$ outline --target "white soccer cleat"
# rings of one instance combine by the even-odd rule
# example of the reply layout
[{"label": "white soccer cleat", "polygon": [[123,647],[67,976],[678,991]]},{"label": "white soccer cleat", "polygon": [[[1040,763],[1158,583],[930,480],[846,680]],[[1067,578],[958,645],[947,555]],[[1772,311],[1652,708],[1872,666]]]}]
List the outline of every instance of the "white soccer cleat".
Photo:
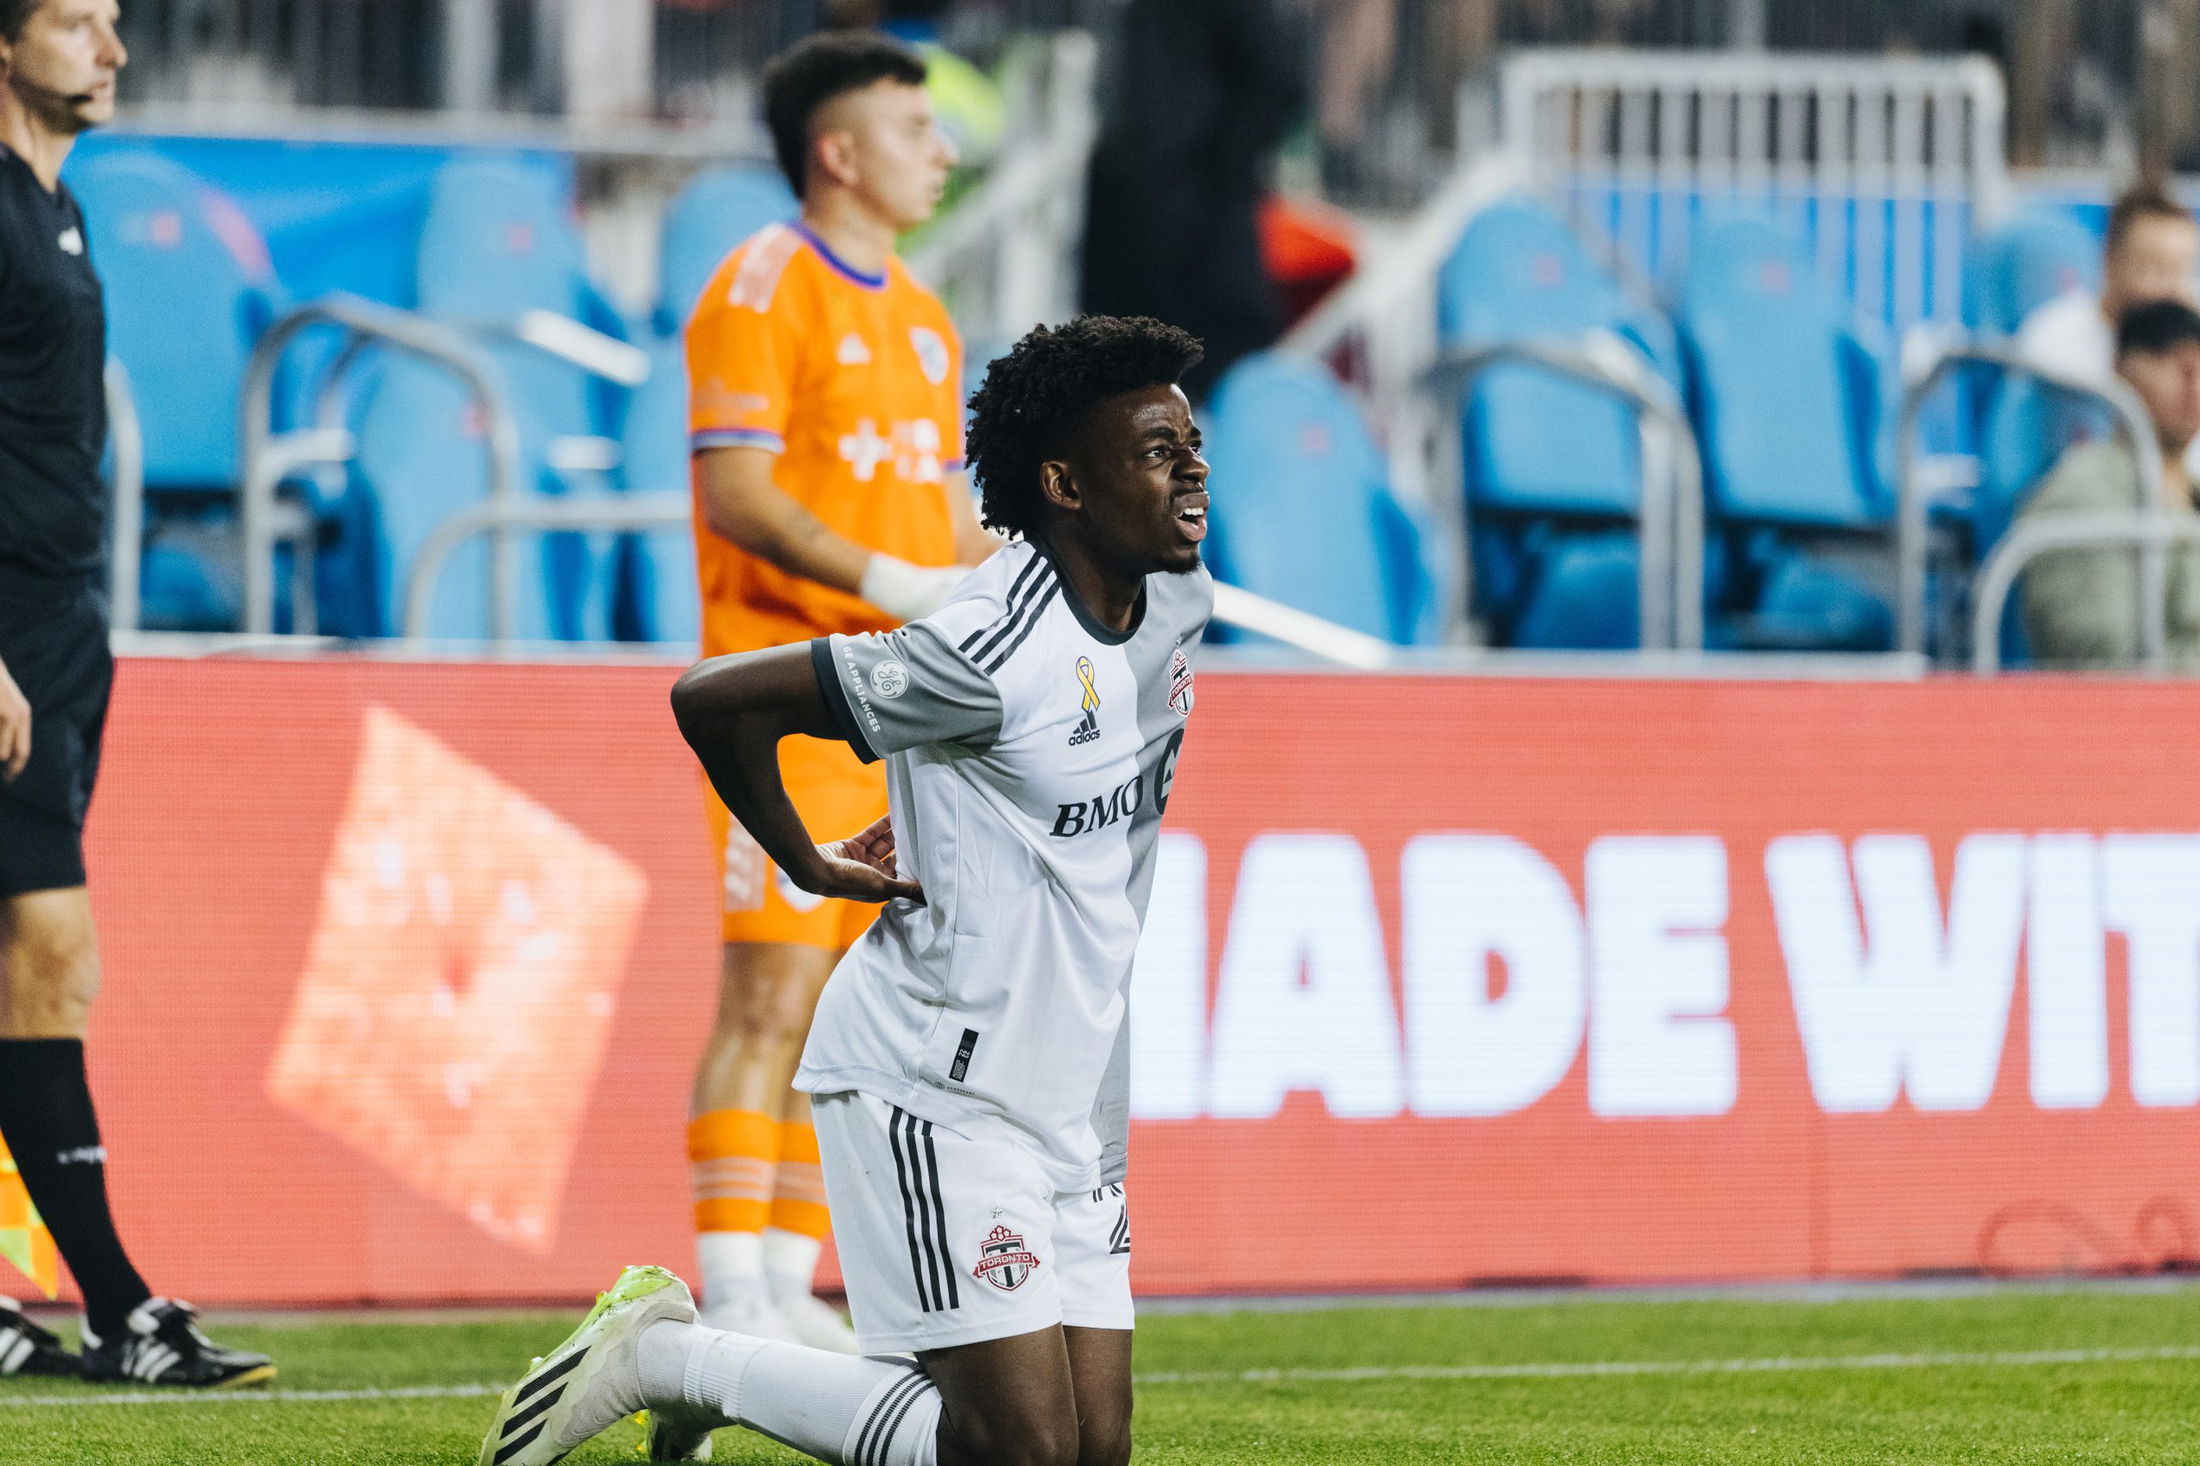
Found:
[{"label": "white soccer cleat", "polygon": [[807,1293],[797,1296],[785,1296],[776,1300],[777,1310],[799,1343],[815,1349],[851,1355],[860,1353],[855,1333],[841,1313],[823,1300]]},{"label": "white soccer cleat", "polygon": [[687,1285],[669,1271],[655,1267],[628,1268],[571,1335],[532,1367],[505,1395],[478,1457],[478,1466],[552,1466],[576,1447],[644,1408],[637,1362],[637,1343],[644,1330],[660,1322],[693,1322],[697,1315]]},{"label": "white soccer cleat", "polygon": [[804,1343],[779,1307],[761,1292],[742,1292],[712,1299],[702,1311],[701,1322],[705,1328],[784,1343]]}]

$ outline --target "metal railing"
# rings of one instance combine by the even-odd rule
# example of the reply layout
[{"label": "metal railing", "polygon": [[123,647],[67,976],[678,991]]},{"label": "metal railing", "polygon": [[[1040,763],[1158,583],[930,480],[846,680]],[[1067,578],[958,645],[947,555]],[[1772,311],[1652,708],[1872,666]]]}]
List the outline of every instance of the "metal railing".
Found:
[{"label": "metal railing", "polygon": [[1401,664],[1401,647],[1217,580],[1212,618],[1226,625],[1260,635],[1333,664],[1359,671],[1383,671]]},{"label": "metal railing", "polygon": [[[2162,466],[2154,447],[2154,430],[2143,404],[2120,378],[2087,381],[2033,364],[2011,346],[1963,343],[1942,350],[1927,370],[1905,389],[1899,410],[1896,441],[1897,507],[1895,538],[1898,652],[1920,654],[1926,651],[1926,595],[1930,505],[1919,475],[1918,430],[1923,407],[1951,374],[1967,365],[1984,366],[2039,382],[2063,394],[2100,401],[2109,407],[2137,462],[2140,501],[2134,507],[2143,511],[2163,502]],[[2159,553],[2147,556],[2159,575]]]},{"label": "metal railing", "polygon": [[122,631],[136,631],[140,615],[145,479],[142,427],[129,375],[120,360],[110,355],[105,363],[104,384],[112,454],[112,513],[109,576],[110,628]]},{"label": "metal railing", "polygon": [[[637,532],[689,526],[694,508],[687,495],[665,492],[616,497],[548,498],[490,497],[445,519],[423,540],[406,574],[401,635],[412,640],[427,639],[436,589],[455,552],[469,540],[485,534],[501,545],[522,532]],[[506,599],[510,581],[491,581],[490,619],[494,641],[509,641],[512,610]]]},{"label": "metal railing", "polygon": [[2006,602],[2020,575],[2039,555],[2072,548],[2134,546],[2140,551],[2141,571],[2137,626],[2139,659],[2142,670],[2158,675],[2167,670],[2167,558],[2171,545],[2200,542],[2200,519],[2151,507],[2128,511],[2065,515],[2019,523],[2003,540],[1982,568],[1973,614],[1973,671],[1984,676],[2000,672],[2000,631]]},{"label": "metal railing", "polygon": [[[343,377],[367,343],[384,345],[451,372],[466,386],[480,414],[488,457],[487,505],[511,505],[518,497],[520,450],[517,423],[498,378],[480,349],[463,334],[430,320],[351,296],[333,295],[303,306],[278,321],[262,336],[248,363],[243,381],[241,446],[245,467],[241,506],[245,632],[265,635],[273,630],[273,552],[279,526],[279,486],[303,467],[346,465],[357,450],[351,435],[341,427]],[[321,382],[313,427],[277,435],[271,430],[277,370],[287,349],[303,332],[317,327],[334,327],[346,333],[346,344]],[[511,535],[501,526],[494,529],[490,568],[492,637],[508,640],[513,624],[508,589],[515,581]],[[310,632],[310,604],[295,630]]]},{"label": "metal railing", "polygon": [[132,0],[122,10],[121,33],[134,54],[124,77],[125,98],[219,108],[239,101],[291,109],[327,108],[697,119],[750,110],[754,76],[773,53],[801,37],[812,21],[805,7],[699,4],[691,0],[574,0],[516,4],[503,0]]},{"label": "metal railing", "polygon": [[2008,193],[2003,138],[2005,99],[2000,72],[1988,60],[1807,53],[1560,49],[1523,50],[1506,62],[1500,83],[1502,144],[1520,155],[1536,187],[1561,202],[1576,228],[1611,242],[1621,268],[1638,280],[1666,280],[1689,247],[1702,202],[1769,208],[1813,243],[1821,274],[1839,280],[1857,259],[1855,303],[1860,314],[1902,330],[1921,318],[1959,318],[1963,254],[1974,229],[2000,215]]},{"label": "metal railing", "polygon": [[[423,541],[406,575],[402,633],[408,640],[427,641],[436,591],[457,550],[479,535],[561,531],[636,532],[689,527],[694,509],[688,496],[676,493],[654,493],[612,498],[485,501],[446,519]],[[1399,649],[1379,639],[1223,583],[1216,583],[1215,620],[1263,636],[1337,665],[1361,671],[1379,671],[1396,665]]]},{"label": "metal railing", "polygon": [[[1700,650],[1703,644],[1704,499],[1701,459],[1685,410],[1671,386],[1626,348],[1610,350],[1548,342],[1499,342],[1446,358],[1424,375],[1421,389],[1438,402],[1439,450],[1456,459],[1462,406],[1477,379],[1497,365],[1522,364],[1569,379],[1615,397],[1635,415],[1641,442],[1641,483],[1637,513],[1639,642],[1643,649]],[[1471,606],[1471,524],[1467,515],[1463,464],[1458,464],[1452,487],[1434,497],[1455,556],[1454,626],[1464,625]]]}]

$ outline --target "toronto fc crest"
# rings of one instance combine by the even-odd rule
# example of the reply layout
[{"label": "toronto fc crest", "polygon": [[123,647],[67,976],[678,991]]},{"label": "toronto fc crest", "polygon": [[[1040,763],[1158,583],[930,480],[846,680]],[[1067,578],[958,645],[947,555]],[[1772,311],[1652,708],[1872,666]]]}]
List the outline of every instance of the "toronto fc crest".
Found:
[{"label": "toronto fc crest", "polygon": [[1170,672],[1169,707],[1181,716],[1188,716],[1194,706],[1193,677],[1191,666],[1180,641],[1173,651]]},{"label": "toronto fc crest", "polygon": [[1015,1291],[1027,1280],[1042,1261],[1027,1249],[1024,1238],[1002,1225],[995,1225],[981,1246],[981,1258],[973,1270],[973,1275],[1005,1292]]}]

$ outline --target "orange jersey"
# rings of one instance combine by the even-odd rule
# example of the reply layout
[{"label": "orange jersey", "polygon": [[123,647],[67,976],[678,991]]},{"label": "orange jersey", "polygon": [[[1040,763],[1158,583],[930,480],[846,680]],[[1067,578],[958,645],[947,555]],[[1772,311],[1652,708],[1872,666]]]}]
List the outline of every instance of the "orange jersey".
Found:
[{"label": "orange jersey", "polygon": [[[769,226],[728,254],[703,292],[686,330],[692,448],[759,446],[777,453],[776,484],[834,531],[865,547],[923,566],[946,566],[956,561],[949,480],[962,469],[961,348],[946,309],[893,259],[883,276],[865,276],[846,265],[801,224]],[[782,571],[709,531],[697,486],[696,524],[705,656],[757,649],[834,633],[883,631],[899,623],[861,598]]]}]

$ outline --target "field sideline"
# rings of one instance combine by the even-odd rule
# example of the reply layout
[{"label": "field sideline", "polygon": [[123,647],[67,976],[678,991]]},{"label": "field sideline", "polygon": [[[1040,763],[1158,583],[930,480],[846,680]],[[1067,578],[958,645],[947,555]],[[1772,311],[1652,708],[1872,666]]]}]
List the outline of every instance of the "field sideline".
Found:
[{"label": "field sideline", "polygon": [[[2200,1459],[2200,1287],[1865,1291],[1827,1301],[1798,1297],[1574,1294],[1492,1307],[1392,1306],[1156,1313],[1139,1329],[1139,1463],[1583,1462],[2147,1462]],[[499,1384],[569,1328],[576,1314],[465,1315],[444,1321],[360,1314],[223,1319],[222,1337],[278,1354],[285,1372],[275,1392],[212,1398],[106,1392],[39,1381],[0,1382],[0,1463],[180,1463],[185,1466],[471,1462]],[[721,1433],[717,1460],[742,1466],[802,1459],[752,1435]],[[634,1461],[638,1431],[626,1426],[569,1459],[600,1466]]]}]

